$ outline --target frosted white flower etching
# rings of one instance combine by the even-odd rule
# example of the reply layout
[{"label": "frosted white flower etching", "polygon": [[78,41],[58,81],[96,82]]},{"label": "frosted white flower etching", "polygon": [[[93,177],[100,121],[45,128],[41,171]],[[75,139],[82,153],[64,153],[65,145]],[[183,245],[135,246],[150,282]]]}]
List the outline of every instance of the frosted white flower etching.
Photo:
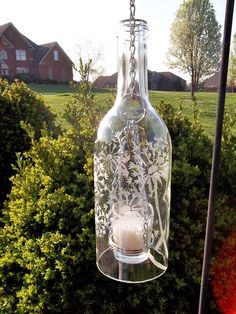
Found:
[{"label": "frosted white flower etching", "polygon": [[[127,204],[140,202],[143,190],[147,199],[157,198],[157,192],[168,181],[168,173],[169,153],[165,142],[159,141],[152,143],[142,141],[142,144],[129,143],[126,131],[122,132],[117,132],[111,141],[101,144],[102,146],[94,156],[95,176],[95,192],[97,203],[96,207],[97,225],[97,234],[103,236],[109,229],[110,210],[113,204],[119,202],[124,202]],[[153,205],[159,210],[158,199]],[[161,219],[159,214],[158,220]]]}]

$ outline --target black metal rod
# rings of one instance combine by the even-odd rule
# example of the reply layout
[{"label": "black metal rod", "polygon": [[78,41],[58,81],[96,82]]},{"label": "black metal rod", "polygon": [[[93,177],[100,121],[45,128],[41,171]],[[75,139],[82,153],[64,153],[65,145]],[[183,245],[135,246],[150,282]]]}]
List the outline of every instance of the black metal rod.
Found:
[{"label": "black metal rod", "polygon": [[217,113],[216,117],[215,138],[213,150],[212,163],[210,186],[209,192],[208,209],[206,228],[205,242],[202,271],[201,284],[198,313],[202,314],[206,313],[206,307],[208,291],[208,282],[211,258],[212,246],[213,233],[214,229],[216,197],[217,193],[217,188],[219,169],[222,133],[224,115],[225,99],[228,67],[231,35],[233,15],[234,4],[234,0],[227,0],[225,15],[224,32],[222,48],[221,65],[219,82],[218,101]]}]

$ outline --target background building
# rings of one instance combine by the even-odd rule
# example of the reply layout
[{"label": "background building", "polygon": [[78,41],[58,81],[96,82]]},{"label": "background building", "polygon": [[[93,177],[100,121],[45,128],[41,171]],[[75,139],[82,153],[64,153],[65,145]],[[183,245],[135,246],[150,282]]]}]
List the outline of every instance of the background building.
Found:
[{"label": "background building", "polygon": [[18,77],[28,81],[63,83],[66,83],[74,79],[72,70],[73,64],[71,60],[57,42],[54,42],[46,44],[38,45],[22,34],[20,33],[12,23],[8,23],[0,26],[0,78],[3,77],[11,80]]},{"label": "background building", "polygon": [[[185,80],[178,76],[170,72],[162,72],[148,71],[148,88],[149,90],[170,91],[182,91],[186,90],[186,80]],[[110,76],[101,76],[96,79],[94,83],[96,87],[107,88],[116,88],[117,80],[117,73],[114,74]]]}]

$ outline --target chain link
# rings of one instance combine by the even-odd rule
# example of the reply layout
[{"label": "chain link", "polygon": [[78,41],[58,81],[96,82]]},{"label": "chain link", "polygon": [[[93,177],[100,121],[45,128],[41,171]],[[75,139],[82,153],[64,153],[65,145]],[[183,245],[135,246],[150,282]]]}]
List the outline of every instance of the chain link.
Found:
[{"label": "chain link", "polygon": [[135,85],[135,81],[136,73],[135,69],[136,65],[135,54],[136,49],[135,42],[135,28],[136,24],[135,17],[135,13],[136,9],[135,4],[135,0],[130,0],[130,48],[129,46],[130,52],[130,60],[129,58],[130,66],[130,73],[129,71],[130,79],[130,91],[132,95],[134,93]]},{"label": "chain link", "polygon": [[132,140],[134,147],[134,154],[135,162],[139,170],[138,177],[139,186],[138,190],[140,194],[140,198],[143,210],[143,216],[144,220],[143,229],[143,237],[146,251],[150,247],[151,239],[148,238],[149,225],[148,224],[149,219],[148,210],[149,205],[145,188],[144,180],[143,161],[141,156],[140,141],[138,123],[132,120],[127,121],[127,136],[128,136],[129,131],[132,136]]}]

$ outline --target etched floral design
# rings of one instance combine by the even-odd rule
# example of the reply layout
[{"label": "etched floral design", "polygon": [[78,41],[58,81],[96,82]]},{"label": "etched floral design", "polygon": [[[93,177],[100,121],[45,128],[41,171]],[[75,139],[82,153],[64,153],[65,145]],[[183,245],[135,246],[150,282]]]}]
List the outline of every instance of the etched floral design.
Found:
[{"label": "etched floral design", "polygon": [[[133,133],[127,129],[116,133],[111,141],[101,144],[94,157],[95,177],[95,191],[96,205],[95,203],[97,232],[98,236],[102,236],[107,232],[109,232],[110,220],[111,215],[110,210],[115,203],[124,202],[127,204],[138,204],[144,202],[148,203],[150,199],[154,200],[153,205],[156,211],[159,211],[158,197],[157,194],[159,190],[161,190],[163,185],[166,186],[169,174],[168,169],[169,157],[168,144],[161,140],[154,143],[145,142],[143,139],[141,144],[138,135]],[[160,212],[157,216],[161,235],[167,231],[162,228]]]}]

